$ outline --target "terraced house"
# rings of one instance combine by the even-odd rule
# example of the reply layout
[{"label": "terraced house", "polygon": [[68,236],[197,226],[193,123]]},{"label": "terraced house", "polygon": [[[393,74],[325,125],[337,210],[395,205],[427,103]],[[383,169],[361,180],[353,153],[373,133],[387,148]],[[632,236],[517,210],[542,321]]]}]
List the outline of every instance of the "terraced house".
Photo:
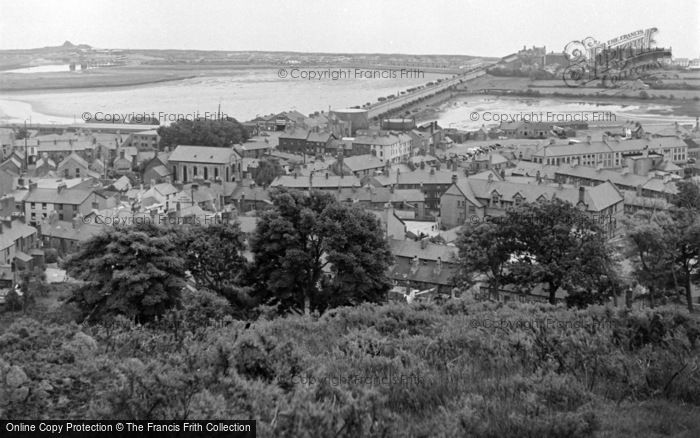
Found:
[{"label": "terraced house", "polygon": [[35,183],[30,186],[30,190],[24,201],[24,210],[27,223],[36,225],[49,216],[51,212],[55,211],[59,221],[69,221],[80,215],[85,216],[94,209],[100,209],[114,206],[114,200],[103,195],[95,190],[81,187],[67,188],[65,184],[59,184],[56,189],[36,188]]},{"label": "terraced house", "polygon": [[404,133],[388,132],[380,132],[367,135],[359,135],[352,140],[353,145],[359,145],[368,149],[371,154],[386,162],[397,163],[403,162],[409,159],[412,153],[412,137]]},{"label": "terraced house", "polygon": [[581,187],[575,188],[541,184],[525,184],[498,180],[490,176],[487,180],[470,178],[457,182],[451,186],[440,199],[440,217],[443,225],[449,228],[469,224],[478,224],[486,217],[496,217],[505,215],[508,209],[523,204],[551,200],[555,198],[568,202],[586,211],[599,222],[608,236],[613,235],[624,213],[624,195],[610,181],[593,187]]},{"label": "terraced house", "polygon": [[627,158],[643,155],[645,153],[656,153],[662,155],[665,161],[676,163],[685,163],[688,157],[687,153],[688,145],[680,137],[670,137],[652,138],[649,134],[646,138],[629,140],[623,140],[618,137],[608,137],[604,135],[601,141],[593,141],[589,135],[586,141],[572,144],[558,144],[555,140],[551,140],[550,144],[541,146],[537,151],[532,154],[532,162],[550,165],[575,164],[592,167],[613,168],[625,167]]}]

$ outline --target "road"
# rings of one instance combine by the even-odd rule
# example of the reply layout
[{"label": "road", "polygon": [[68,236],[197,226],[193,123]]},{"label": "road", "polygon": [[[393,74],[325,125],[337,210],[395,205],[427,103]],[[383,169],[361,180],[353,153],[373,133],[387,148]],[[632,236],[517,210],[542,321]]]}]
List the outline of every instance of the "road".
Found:
[{"label": "road", "polygon": [[368,117],[373,118],[387,112],[401,107],[407,104],[415,101],[421,98],[435,94],[463,81],[472,80],[487,73],[485,69],[480,69],[472,72],[457,76],[457,77],[444,80],[437,84],[403,95],[401,95],[393,99],[375,103],[368,110]]}]

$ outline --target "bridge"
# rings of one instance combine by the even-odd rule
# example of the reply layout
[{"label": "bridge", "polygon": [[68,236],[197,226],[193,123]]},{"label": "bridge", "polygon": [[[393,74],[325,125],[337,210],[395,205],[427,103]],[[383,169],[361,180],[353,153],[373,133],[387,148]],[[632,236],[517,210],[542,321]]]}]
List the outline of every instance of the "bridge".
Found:
[{"label": "bridge", "polygon": [[390,99],[372,104],[368,109],[368,116],[370,119],[402,107],[408,104],[413,103],[422,98],[432,96],[464,81],[471,80],[486,74],[486,69],[482,68],[466,73],[462,74],[456,77],[444,80],[440,82],[411,92],[404,95],[400,95]]}]

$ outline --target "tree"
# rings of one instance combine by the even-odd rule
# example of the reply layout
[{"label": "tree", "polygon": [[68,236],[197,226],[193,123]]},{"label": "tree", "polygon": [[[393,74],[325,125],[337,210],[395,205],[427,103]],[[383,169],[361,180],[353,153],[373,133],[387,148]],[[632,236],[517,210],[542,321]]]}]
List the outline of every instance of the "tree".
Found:
[{"label": "tree", "polygon": [[675,208],[672,209],[673,225],[668,234],[669,239],[672,243],[675,250],[675,262],[681,272],[686,301],[689,312],[693,312],[691,280],[700,273],[700,185],[691,181],[679,181],[677,184],[678,192],[673,201]]},{"label": "tree", "polygon": [[205,226],[196,225],[183,229],[181,233],[179,247],[184,259],[185,269],[189,271],[199,286],[209,290],[229,300],[235,309],[244,309],[251,304],[242,283],[247,266],[247,261],[243,255],[245,248],[245,236],[241,231],[238,223],[218,223]]},{"label": "tree", "polygon": [[277,160],[269,160],[263,159],[260,160],[257,168],[252,175],[256,185],[265,187],[269,186],[276,177],[284,174],[284,170]]},{"label": "tree", "polygon": [[99,320],[116,315],[123,315],[141,321],[147,321],[161,315],[172,307],[179,305],[184,281],[184,264],[177,250],[177,240],[171,229],[151,224],[138,224],[127,227],[107,228],[104,232],[89,239],[81,245],[78,251],[70,256],[66,262],[66,268],[69,275],[85,282],[74,291],[70,300],[78,305],[87,320]]},{"label": "tree", "polygon": [[588,214],[569,203],[558,199],[546,201],[525,204],[508,212],[502,223],[511,229],[514,253],[509,270],[509,282],[532,285],[543,283],[548,285],[550,303],[556,302],[556,291],[561,287],[571,292],[585,292],[599,291],[601,279],[607,274],[606,266],[612,263],[611,256],[605,243],[605,238],[601,228]]},{"label": "tree", "polygon": [[673,268],[674,250],[672,242],[668,238],[667,230],[671,227],[671,218],[664,212],[653,213],[641,211],[636,213],[626,221],[626,235],[628,242],[628,253],[631,257],[634,265],[634,274],[638,281],[649,289],[650,305],[654,307],[658,291],[665,289],[668,284],[669,276]]},{"label": "tree", "polygon": [[170,147],[174,147],[178,145],[197,145],[223,147],[230,147],[236,144],[244,142],[248,139],[248,134],[246,130],[239,122],[232,118],[226,118],[216,120],[208,119],[180,120],[168,126],[162,126],[157,130],[160,137],[160,148]]},{"label": "tree", "polygon": [[328,307],[352,304],[364,301],[376,302],[383,299],[391,285],[385,273],[392,258],[378,221],[371,213],[341,205],[329,194],[313,190],[309,195],[298,191],[279,190],[272,193],[273,209],[263,214],[252,242],[252,250],[255,255],[251,278],[255,285],[255,295],[262,300],[279,304],[280,310],[298,309],[308,314],[312,309],[322,311]]},{"label": "tree", "polygon": [[470,285],[476,282],[478,276],[482,275],[486,276],[491,298],[498,298],[499,291],[507,275],[506,270],[512,254],[515,249],[513,237],[508,228],[501,226],[495,222],[489,221],[481,223],[474,227],[467,225],[463,228],[457,243],[461,270],[461,278]]}]

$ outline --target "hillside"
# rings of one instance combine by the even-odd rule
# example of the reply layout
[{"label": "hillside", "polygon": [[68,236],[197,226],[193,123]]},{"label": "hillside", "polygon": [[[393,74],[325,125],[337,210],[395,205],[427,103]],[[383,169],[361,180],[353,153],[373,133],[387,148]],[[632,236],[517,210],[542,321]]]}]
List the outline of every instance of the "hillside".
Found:
[{"label": "hillside", "polygon": [[317,318],[290,317],[268,320],[263,316],[251,324],[221,318],[215,297],[190,299],[183,313],[166,318],[156,326],[136,326],[122,319],[109,326],[80,326],[62,321],[65,309],[42,315],[39,320],[12,315],[14,323],[0,335],[0,377],[3,381],[0,416],[10,418],[256,419],[259,437],[383,436],[566,437],[616,437],[697,436],[700,431],[700,378],[697,321],[671,309],[619,314],[598,306],[577,312],[547,305],[502,305],[455,300],[442,304],[363,306],[333,310]]}]

